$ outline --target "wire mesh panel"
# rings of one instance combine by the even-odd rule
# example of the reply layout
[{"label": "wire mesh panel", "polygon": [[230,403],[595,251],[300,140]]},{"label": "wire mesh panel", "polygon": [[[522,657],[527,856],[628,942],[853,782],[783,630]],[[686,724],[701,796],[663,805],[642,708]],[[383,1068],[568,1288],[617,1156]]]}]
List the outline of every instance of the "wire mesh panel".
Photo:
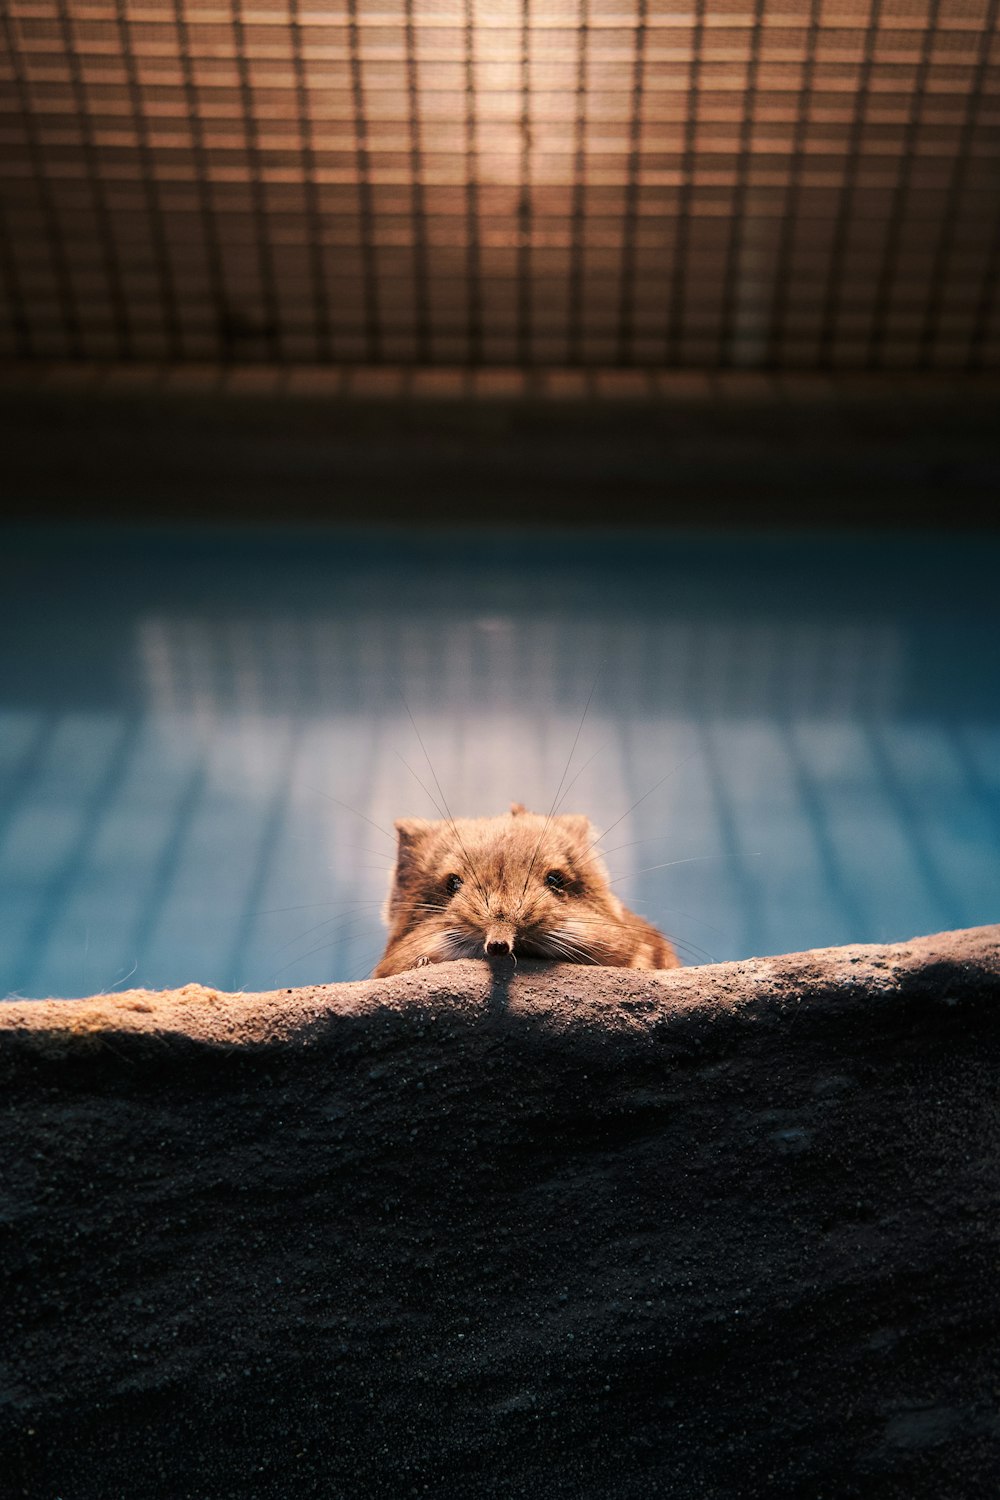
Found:
[{"label": "wire mesh panel", "polygon": [[480,0],[258,0],[6,0],[0,11],[3,353],[27,358],[416,364],[875,368],[976,368],[997,363],[1000,187],[998,0]]}]

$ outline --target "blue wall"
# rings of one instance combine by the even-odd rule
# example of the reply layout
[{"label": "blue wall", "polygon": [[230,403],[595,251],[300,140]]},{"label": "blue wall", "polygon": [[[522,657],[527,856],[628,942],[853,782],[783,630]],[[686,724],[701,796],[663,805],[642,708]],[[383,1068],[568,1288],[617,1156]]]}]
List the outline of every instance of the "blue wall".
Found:
[{"label": "blue wall", "polygon": [[412,713],[454,814],[499,813],[513,797],[547,812],[592,693],[569,778],[580,772],[563,809],[586,812],[603,829],[618,893],[672,934],[691,963],[846,942],[891,940],[1000,918],[1000,542],[994,537],[753,538],[602,534],[125,531],[54,528],[8,531],[0,563],[0,995],[80,995],[115,986],[202,982],[253,989],[365,976],[378,957],[394,816],[437,813],[425,787],[438,796],[408,714]]}]

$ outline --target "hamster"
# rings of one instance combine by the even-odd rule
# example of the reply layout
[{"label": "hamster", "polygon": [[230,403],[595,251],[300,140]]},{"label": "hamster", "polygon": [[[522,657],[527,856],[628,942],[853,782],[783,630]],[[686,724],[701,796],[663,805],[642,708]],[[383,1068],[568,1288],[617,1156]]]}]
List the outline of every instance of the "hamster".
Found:
[{"label": "hamster", "polygon": [[507,815],[470,819],[400,819],[395,824],[398,836],[397,860],[383,917],[389,928],[388,944],[373,976],[383,977],[429,964],[462,958],[529,958],[640,969],[673,969],[680,962],[670,942],[652,925],[626,908],[610,889],[607,871],[595,848],[596,834],[586,815],[567,814],[545,817],[514,803]]}]

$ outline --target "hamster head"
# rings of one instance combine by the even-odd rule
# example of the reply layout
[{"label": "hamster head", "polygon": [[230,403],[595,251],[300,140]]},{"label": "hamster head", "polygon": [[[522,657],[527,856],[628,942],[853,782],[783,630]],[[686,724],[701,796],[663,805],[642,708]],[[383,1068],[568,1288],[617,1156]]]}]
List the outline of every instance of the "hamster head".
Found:
[{"label": "hamster head", "polygon": [[609,888],[606,868],[594,848],[596,833],[586,816],[572,814],[544,817],[514,804],[507,815],[489,818],[443,820],[403,819],[396,822],[398,844],[397,861],[384,914],[390,930],[386,953],[375,974],[464,957],[531,957],[583,963],[612,963],[628,913]]}]

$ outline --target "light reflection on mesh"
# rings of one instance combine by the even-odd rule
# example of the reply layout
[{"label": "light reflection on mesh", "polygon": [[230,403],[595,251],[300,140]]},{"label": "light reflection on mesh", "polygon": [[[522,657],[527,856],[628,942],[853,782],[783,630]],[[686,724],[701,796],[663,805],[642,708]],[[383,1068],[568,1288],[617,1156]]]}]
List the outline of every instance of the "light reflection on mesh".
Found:
[{"label": "light reflection on mesh", "polygon": [[6,0],[0,24],[3,150],[0,156],[1,353],[27,358],[421,365],[976,368],[997,363],[1000,229],[996,103],[1000,53],[997,0],[697,0],[678,6],[639,0],[288,0]]}]

